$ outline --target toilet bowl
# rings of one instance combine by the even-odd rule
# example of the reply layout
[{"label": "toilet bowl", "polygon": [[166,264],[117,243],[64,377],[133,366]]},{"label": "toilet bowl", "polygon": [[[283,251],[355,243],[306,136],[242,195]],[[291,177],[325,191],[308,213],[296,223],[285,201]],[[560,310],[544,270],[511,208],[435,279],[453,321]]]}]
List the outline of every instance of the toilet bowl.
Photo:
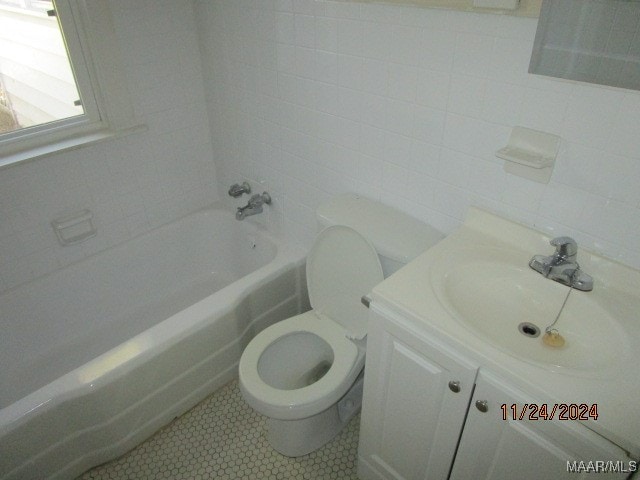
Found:
[{"label": "toilet bowl", "polygon": [[367,310],[359,300],[384,278],[377,252],[368,240],[351,228],[343,225],[326,227],[318,236],[308,256],[306,273],[310,301],[312,310],[277,323],[261,332],[248,344],[241,358],[239,368],[239,382],[242,395],[251,407],[268,417],[268,440],[275,449],[286,456],[300,456],[315,450],[334,437],[359,410],[362,387],[362,372],[364,365]]},{"label": "toilet bowl", "polygon": [[307,258],[306,277],[312,310],[277,323],[258,334],[245,348],[239,364],[239,381],[241,393],[249,405],[267,417],[267,438],[274,449],[288,456],[294,457],[312,452],[334,437],[359,410],[361,404],[365,356],[368,312],[361,302],[361,297],[370,293],[374,286],[443,238],[438,230],[391,207],[352,193],[335,196],[317,208],[316,218],[321,231]]}]

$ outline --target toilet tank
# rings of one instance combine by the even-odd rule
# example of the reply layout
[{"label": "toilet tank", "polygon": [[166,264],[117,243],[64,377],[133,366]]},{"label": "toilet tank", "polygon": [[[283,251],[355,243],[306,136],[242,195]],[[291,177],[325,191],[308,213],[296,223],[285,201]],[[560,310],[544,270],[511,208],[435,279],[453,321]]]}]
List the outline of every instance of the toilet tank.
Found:
[{"label": "toilet tank", "polygon": [[433,227],[391,207],[355,194],[350,193],[334,197],[328,202],[319,206],[316,212],[317,220],[321,229],[333,225],[346,225],[356,230],[368,239],[376,249],[380,258],[385,278],[393,273],[442,239],[444,235]]}]

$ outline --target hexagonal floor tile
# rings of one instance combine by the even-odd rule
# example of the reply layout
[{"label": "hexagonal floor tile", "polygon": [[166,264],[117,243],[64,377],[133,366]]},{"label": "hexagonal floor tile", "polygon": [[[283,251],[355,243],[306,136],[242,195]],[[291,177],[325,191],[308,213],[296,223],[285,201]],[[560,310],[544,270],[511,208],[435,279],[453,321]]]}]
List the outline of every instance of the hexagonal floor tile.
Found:
[{"label": "hexagonal floor tile", "polygon": [[359,416],[355,417],[337,437],[320,449],[302,457],[292,458],[283,456],[272,449],[266,440],[266,418],[256,412],[244,402],[240,394],[238,383],[234,380],[217,391],[137,447],[119,458],[85,472],[78,480],[100,479],[105,480],[160,479],[220,480],[243,479],[287,480],[292,479],[335,480],[357,480],[356,472]]}]

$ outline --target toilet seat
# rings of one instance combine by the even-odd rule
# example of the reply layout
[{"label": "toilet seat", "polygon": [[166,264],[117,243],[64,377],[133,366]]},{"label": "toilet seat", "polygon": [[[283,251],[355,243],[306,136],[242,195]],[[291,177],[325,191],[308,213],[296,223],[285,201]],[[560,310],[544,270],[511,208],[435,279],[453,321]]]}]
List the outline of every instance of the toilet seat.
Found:
[{"label": "toilet seat", "polygon": [[[353,340],[362,340],[367,334],[367,310],[360,302],[361,296],[367,294],[375,285],[383,280],[382,268],[374,247],[359,233],[347,226],[335,225],[327,228],[320,233],[307,259],[307,280],[310,302],[313,310],[276,323],[259,333],[246,347],[241,357],[239,367],[240,387],[245,399],[254,409],[271,418],[281,420],[295,420],[313,416],[334,405],[350,388],[364,366],[364,348],[359,348]],[[284,337],[295,333],[306,333],[317,336],[329,345],[333,352],[333,362],[324,376],[314,383],[305,387],[286,390],[273,387],[263,380],[259,372],[260,359],[270,346]],[[296,361],[293,353],[282,362]]]},{"label": "toilet seat", "polygon": [[361,297],[370,292],[372,288],[383,280],[383,274],[378,255],[373,245],[355,230],[347,226],[335,225],[324,229],[318,236],[307,258],[306,273],[310,304],[315,311],[323,314],[344,327],[350,338],[361,339],[365,337],[367,332],[368,311],[361,303]]},{"label": "toilet seat", "polygon": [[[256,410],[269,417],[284,420],[298,419],[313,415],[329,407],[340,399],[358,375],[364,365],[364,355],[353,342],[346,337],[343,328],[330,319],[312,310],[279,322],[264,330],[253,339],[243,353],[239,367],[240,385],[246,400]],[[334,358],[331,367],[324,376],[314,383],[302,388],[291,390],[282,390],[273,387],[264,382],[258,372],[258,364],[262,355],[269,346],[286,335],[299,332],[316,335],[329,344],[333,351]]]}]

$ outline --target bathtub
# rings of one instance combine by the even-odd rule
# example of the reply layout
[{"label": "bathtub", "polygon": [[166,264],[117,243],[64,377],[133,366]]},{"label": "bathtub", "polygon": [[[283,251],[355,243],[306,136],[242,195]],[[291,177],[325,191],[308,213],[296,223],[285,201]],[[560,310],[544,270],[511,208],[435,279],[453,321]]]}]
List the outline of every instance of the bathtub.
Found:
[{"label": "bathtub", "polygon": [[237,365],[244,347],[262,328],[307,309],[304,280],[304,250],[274,238],[250,221],[238,222],[226,208],[214,205],[26,284],[0,295],[0,479],[73,478],[91,467],[126,452],[237,375]]}]

